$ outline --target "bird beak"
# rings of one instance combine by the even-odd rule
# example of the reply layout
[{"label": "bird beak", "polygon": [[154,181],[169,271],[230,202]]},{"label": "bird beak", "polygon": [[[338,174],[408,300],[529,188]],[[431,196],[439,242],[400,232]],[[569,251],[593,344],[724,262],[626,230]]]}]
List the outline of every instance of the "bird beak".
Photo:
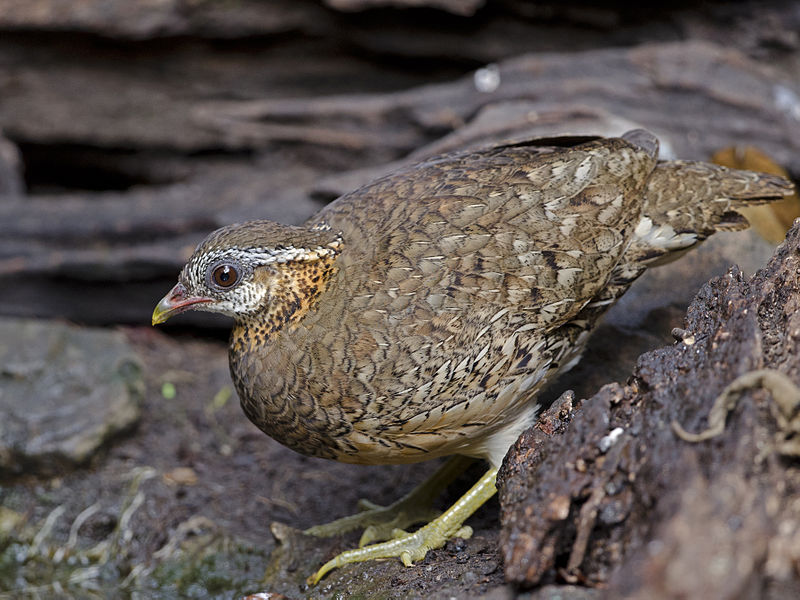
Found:
[{"label": "bird beak", "polygon": [[210,298],[200,297],[188,297],[185,287],[179,282],[162,298],[155,308],[152,317],[152,325],[156,325],[164,322],[174,315],[192,309],[196,304],[210,302],[214,300]]}]

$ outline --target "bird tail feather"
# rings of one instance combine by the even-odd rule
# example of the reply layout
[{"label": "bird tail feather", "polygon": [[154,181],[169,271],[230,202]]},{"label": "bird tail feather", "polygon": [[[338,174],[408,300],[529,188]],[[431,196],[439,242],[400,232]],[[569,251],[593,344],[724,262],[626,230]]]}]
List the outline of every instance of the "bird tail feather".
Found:
[{"label": "bird tail feather", "polygon": [[650,178],[645,194],[642,217],[626,256],[634,261],[652,265],[670,261],[687,249],[705,239],[716,231],[733,231],[745,229],[749,226],[748,221],[736,209],[776,201],[793,192],[793,184],[779,176],[732,169],[707,163],[684,161],[660,161]]}]

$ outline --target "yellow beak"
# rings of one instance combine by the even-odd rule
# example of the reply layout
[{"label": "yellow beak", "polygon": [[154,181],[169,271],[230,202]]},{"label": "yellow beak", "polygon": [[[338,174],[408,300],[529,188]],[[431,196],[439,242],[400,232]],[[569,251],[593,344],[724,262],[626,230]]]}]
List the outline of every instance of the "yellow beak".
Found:
[{"label": "yellow beak", "polygon": [[200,303],[212,302],[214,299],[203,297],[189,297],[182,283],[178,283],[161,299],[155,308],[152,317],[152,326],[165,322],[172,316],[191,309],[196,305]]}]

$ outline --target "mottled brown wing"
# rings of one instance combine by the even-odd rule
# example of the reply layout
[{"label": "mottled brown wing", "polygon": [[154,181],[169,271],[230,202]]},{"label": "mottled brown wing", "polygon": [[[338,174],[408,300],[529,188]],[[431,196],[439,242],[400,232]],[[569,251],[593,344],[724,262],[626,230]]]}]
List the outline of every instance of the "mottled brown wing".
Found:
[{"label": "mottled brown wing", "polygon": [[[357,427],[384,431],[423,415],[426,430],[433,429],[431,411],[443,411],[477,397],[503,379],[534,377],[560,355],[541,345],[546,333],[565,324],[606,285],[606,280],[625,249],[640,216],[642,190],[656,161],[651,154],[621,139],[604,139],[567,148],[518,145],[433,160],[383,179],[337,200],[314,219],[342,232],[345,246],[338,260],[338,302],[306,323],[307,332],[295,332],[292,339],[307,351],[325,354],[338,341],[326,364],[338,364],[340,372],[326,377],[308,377],[322,402],[351,402]],[[357,320],[343,318],[346,310],[360,314]],[[313,330],[324,331],[327,339],[316,338]],[[464,425],[449,418],[447,427]]]},{"label": "mottled brown wing", "polygon": [[[464,309],[464,302],[455,298],[467,293],[473,305],[496,305],[498,309],[521,304],[537,313],[535,325],[544,327],[578,311],[568,300],[577,294],[586,301],[604,285],[604,279],[619,257],[630,234],[628,224],[638,221],[642,188],[656,161],[648,154],[620,139],[606,139],[567,148],[513,146],[496,148],[489,151],[442,158],[393,175],[337,200],[316,216],[343,233],[346,247],[340,259],[353,301],[363,310],[387,310],[394,313],[421,308],[437,314]],[[414,292],[424,287],[423,300]]]}]

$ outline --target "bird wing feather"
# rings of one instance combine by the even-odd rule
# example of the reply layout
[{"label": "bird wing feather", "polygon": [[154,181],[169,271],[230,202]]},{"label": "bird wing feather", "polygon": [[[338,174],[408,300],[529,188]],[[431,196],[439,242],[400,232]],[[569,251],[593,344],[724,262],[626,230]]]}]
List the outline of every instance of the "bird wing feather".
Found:
[{"label": "bird wing feather", "polygon": [[[325,312],[305,321],[292,335],[295,343],[313,352],[328,352],[323,339],[314,331],[336,332],[338,357],[321,364],[336,364],[348,374],[336,383],[332,377],[305,376],[319,402],[350,403],[348,416],[358,431],[408,437],[416,429],[435,437],[438,421],[442,430],[463,428],[474,420],[477,427],[500,417],[525,389],[533,389],[565,349],[546,347],[546,333],[567,324],[606,284],[608,277],[626,248],[641,214],[642,191],[656,161],[651,154],[621,139],[602,139],[564,148],[520,144],[436,159],[377,181],[335,201],[313,219],[342,232],[344,248],[338,260],[338,306],[327,303]],[[441,413],[463,406],[463,417],[443,419]],[[359,319],[343,319],[344,311],[358,311]],[[371,243],[360,241],[367,230]]]}]

